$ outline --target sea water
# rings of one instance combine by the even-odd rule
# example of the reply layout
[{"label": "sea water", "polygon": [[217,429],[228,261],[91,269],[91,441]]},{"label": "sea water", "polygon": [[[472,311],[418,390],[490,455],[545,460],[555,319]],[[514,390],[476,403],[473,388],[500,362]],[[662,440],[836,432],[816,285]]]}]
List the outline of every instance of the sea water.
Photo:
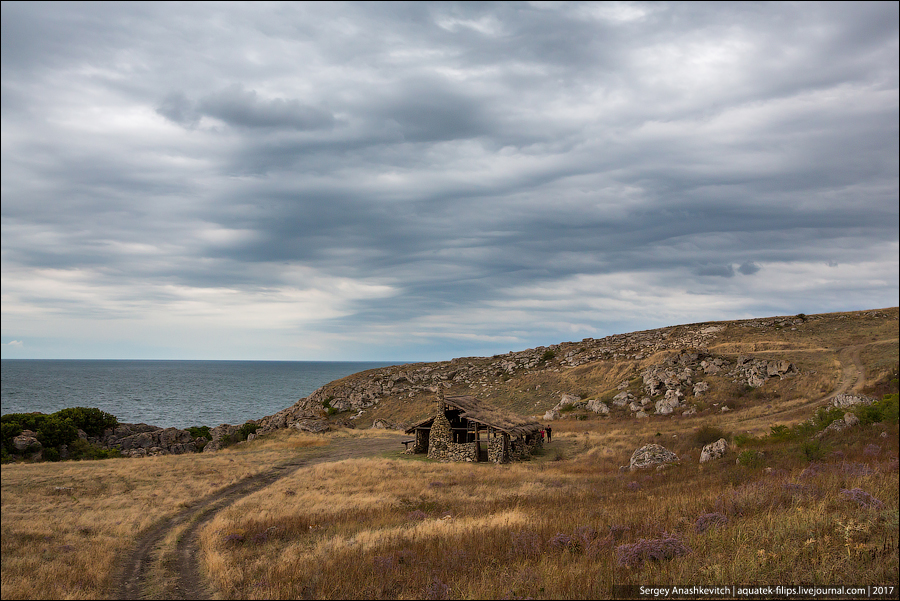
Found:
[{"label": "sea water", "polygon": [[237,425],[275,413],[292,405],[324,384],[360,371],[397,364],[392,362],[297,362],[257,361],[159,361],[137,360],[9,360],[3,359],[1,383],[2,414],[33,412],[51,413],[69,407],[94,407],[116,416],[120,422],[150,424],[163,427],[215,426],[224,423]]}]

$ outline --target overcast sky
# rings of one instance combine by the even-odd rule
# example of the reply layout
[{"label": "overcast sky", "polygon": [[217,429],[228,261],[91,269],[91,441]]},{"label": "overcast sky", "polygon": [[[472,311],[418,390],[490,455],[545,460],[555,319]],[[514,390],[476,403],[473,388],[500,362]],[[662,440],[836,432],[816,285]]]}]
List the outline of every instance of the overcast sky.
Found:
[{"label": "overcast sky", "polygon": [[496,353],[682,323],[887,307],[898,305],[898,3],[806,4],[527,3],[53,4],[2,2],[2,357],[50,358],[269,359],[298,360],[436,360]]}]

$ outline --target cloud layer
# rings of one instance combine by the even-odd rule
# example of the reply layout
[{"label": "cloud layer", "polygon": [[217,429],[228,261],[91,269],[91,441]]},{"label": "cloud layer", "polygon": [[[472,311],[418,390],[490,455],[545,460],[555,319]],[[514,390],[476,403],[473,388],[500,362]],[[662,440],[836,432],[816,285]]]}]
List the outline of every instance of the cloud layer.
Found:
[{"label": "cloud layer", "polygon": [[462,354],[487,354],[566,340],[692,321],[869,308],[898,304],[898,9],[896,3],[771,5],[641,4],[452,4],[98,5],[2,3],[2,356],[312,359],[440,359]]}]

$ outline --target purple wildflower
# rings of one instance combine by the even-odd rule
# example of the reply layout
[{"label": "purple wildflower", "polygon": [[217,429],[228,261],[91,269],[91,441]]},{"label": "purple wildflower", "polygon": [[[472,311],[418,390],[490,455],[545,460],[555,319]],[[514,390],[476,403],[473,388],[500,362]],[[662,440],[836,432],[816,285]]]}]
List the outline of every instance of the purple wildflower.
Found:
[{"label": "purple wildflower", "polygon": [[850,490],[846,489],[842,489],[841,492],[842,497],[846,500],[855,502],[862,507],[869,508],[882,508],[884,503],[858,487]]},{"label": "purple wildflower", "polygon": [[701,533],[711,528],[723,525],[727,522],[727,518],[723,513],[717,512],[707,513],[700,516],[695,523],[695,528],[696,532]]},{"label": "purple wildflower", "polygon": [[641,539],[635,543],[619,545],[616,549],[617,559],[620,564],[629,567],[638,567],[648,560],[658,561],[667,560],[690,553],[692,552],[678,536],[664,533],[662,538],[654,539]]}]

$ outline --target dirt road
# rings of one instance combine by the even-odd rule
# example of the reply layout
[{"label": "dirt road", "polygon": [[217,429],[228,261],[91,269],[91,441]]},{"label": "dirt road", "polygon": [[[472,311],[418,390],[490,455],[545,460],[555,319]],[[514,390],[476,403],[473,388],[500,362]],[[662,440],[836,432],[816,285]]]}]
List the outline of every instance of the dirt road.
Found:
[{"label": "dirt road", "polygon": [[[200,500],[171,517],[162,521],[139,537],[132,552],[125,559],[115,587],[114,599],[148,599],[157,598],[180,599],[208,599],[212,597],[199,570],[198,534],[201,527],[215,516],[217,512],[244,497],[258,491],[306,466],[352,458],[371,456],[390,450],[400,450],[399,437],[386,437],[333,440],[330,445],[316,449],[312,455],[277,464],[268,470],[246,478]],[[179,531],[174,557],[164,562],[174,581],[167,584],[150,581],[154,553],[171,533]]]}]

